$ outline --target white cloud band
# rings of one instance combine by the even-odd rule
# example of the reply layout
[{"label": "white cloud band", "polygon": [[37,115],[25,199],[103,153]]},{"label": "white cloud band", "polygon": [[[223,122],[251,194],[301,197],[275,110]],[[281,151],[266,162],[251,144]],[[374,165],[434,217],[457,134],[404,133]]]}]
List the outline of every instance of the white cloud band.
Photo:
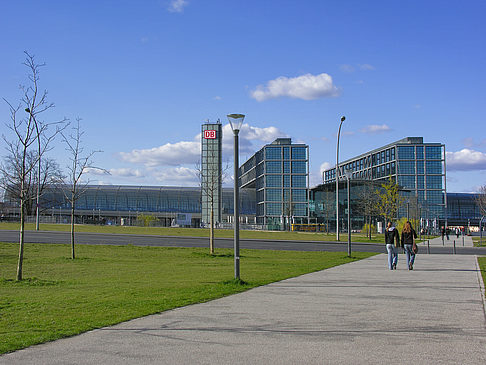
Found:
[{"label": "white cloud band", "polygon": [[334,97],[339,95],[339,90],[333,83],[332,77],[324,72],[318,75],[307,74],[294,78],[290,78],[282,76],[268,82],[266,86],[262,85],[258,85],[255,90],[251,92],[250,96],[260,102],[265,100],[283,97],[287,97],[306,100],[311,100],[326,97]]},{"label": "white cloud band", "polygon": [[486,170],[486,153],[481,152],[472,150],[467,148],[456,152],[446,152],[446,156],[447,170],[456,171],[465,171]]}]

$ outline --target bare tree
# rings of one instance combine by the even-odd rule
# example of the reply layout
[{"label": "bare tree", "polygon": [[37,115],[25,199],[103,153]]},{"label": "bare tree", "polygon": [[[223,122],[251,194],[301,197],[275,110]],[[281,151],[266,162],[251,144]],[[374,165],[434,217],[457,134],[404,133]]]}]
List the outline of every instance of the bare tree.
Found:
[{"label": "bare tree", "polygon": [[65,185],[69,187],[68,189],[63,189],[66,199],[70,202],[71,208],[71,258],[75,260],[75,217],[76,203],[86,190],[89,181],[82,181],[81,179],[84,173],[89,169],[98,169],[106,172],[107,171],[93,165],[92,157],[97,153],[102,151],[92,151],[85,153],[82,143],[82,137],[84,134],[80,127],[81,118],[76,118],[76,122],[72,129],[72,133],[68,135],[61,131],[62,138],[69,156],[70,163],[67,167],[68,175],[65,181]]},{"label": "bare tree", "polygon": [[[47,187],[57,185],[62,179],[62,173],[57,162],[51,158],[45,157],[41,160],[39,158],[40,166],[40,173],[39,170],[39,164],[35,164],[33,160],[37,158],[37,151],[30,151],[27,155],[27,165],[33,165],[33,168],[26,177],[25,184],[25,205],[24,207],[26,216],[33,215],[34,209],[39,213],[44,210],[40,200]],[[16,163],[17,159],[9,154],[0,165],[0,187],[4,190],[6,197],[12,200],[20,201],[20,195],[21,191],[19,178],[20,174],[19,167]]]},{"label": "bare tree", "polygon": [[486,185],[483,185],[478,189],[478,193],[475,197],[476,203],[478,206],[479,207],[481,216],[486,216]]},{"label": "bare tree", "polygon": [[371,181],[363,181],[362,186],[358,193],[357,206],[360,212],[364,215],[367,228],[367,236],[371,241],[372,237],[372,230],[371,228],[373,215],[374,216],[378,215],[379,213],[377,205],[377,201],[379,197],[376,190]]},{"label": "bare tree", "polygon": [[[49,149],[49,145],[60,130],[64,121],[49,123],[40,120],[40,116],[55,105],[47,101],[47,90],[40,92],[38,85],[40,68],[46,65],[36,63],[34,57],[25,51],[26,58],[23,63],[28,69],[28,76],[29,82],[28,86],[19,86],[23,94],[20,103],[16,106],[4,99],[9,106],[10,116],[10,122],[6,123],[7,127],[15,135],[11,141],[4,134],[3,136],[10,161],[8,165],[14,169],[4,165],[1,170],[3,176],[1,181],[12,183],[17,186],[20,205],[20,224],[19,253],[16,280],[22,280],[24,248],[24,237],[26,209],[32,197],[29,191],[29,187],[32,182],[32,173],[38,168],[37,180],[40,184],[39,176],[41,169],[40,161],[42,157]],[[48,128],[54,125],[54,131]],[[23,114],[24,110],[28,114]]]},{"label": "bare tree", "polygon": [[[221,199],[220,193],[222,190],[222,184],[227,177],[227,173],[229,166],[227,163],[220,173],[215,169],[203,169],[200,163],[197,163],[195,168],[201,191],[202,199],[206,198],[208,200],[210,213],[209,215],[210,235],[209,246],[211,255],[214,255],[214,236],[215,220],[214,215],[215,207],[215,203]],[[207,157],[211,159],[211,156]]]}]

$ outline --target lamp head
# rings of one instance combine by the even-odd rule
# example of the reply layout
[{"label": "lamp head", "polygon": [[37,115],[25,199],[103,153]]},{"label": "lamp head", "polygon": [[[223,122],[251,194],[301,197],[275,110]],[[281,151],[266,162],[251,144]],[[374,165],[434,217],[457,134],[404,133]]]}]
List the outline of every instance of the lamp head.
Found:
[{"label": "lamp head", "polygon": [[341,122],[344,122],[346,118],[344,117],[346,116],[342,116],[341,118]]},{"label": "lamp head", "polygon": [[227,117],[233,131],[239,131],[241,128],[245,115],[241,114],[228,114]]},{"label": "lamp head", "polygon": [[28,108],[29,107],[25,108],[25,111],[28,113],[30,113],[30,109]]}]

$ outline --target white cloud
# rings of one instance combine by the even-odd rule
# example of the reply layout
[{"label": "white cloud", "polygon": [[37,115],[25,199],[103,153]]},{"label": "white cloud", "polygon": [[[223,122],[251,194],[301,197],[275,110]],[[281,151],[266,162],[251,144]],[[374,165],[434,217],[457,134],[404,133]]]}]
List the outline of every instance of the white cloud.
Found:
[{"label": "white cloud", "polygon": [[455,152],[446,152],[446,158],[447,170],[456,171],[467,171],[482,170],[486,170],[486,153],[480,152],[465,148],[459,151]]},{"label": "white cloud", "polygon": [[[161,146],[148,149],[135,149],[130,152],[119,152],[120,160],[136,164],[142,164],[149,167],[189,165],[193,166],[200,160],[201,146],[200,142],[201,138],[200,132],[194,137],[194,141],[184,141],[173,143],[168,143]],[[254,153],[256,149],[254,143],[269,143],[280,137],[286,137],[286,135],[277,128],[272,126],[263,128],[255,127],[248,124],[243,124],[239,134],[239,145],[241,153]],[[232,156],[233,152],[233,133],[229,123],[223,126],[223,155]]]},{"label": "white cloud", "polygon": [[347,64],[341,64],[343,65],[339,65],[341,66],[339,67],[341,71],[347,73],[351,73],[355,71],[355,70],[354,66]]},{"label": "white cloud", "polygon": [[[250,126],[249,124],[243,124],[239,133],[239,148],[241,153],[254,153],[259,147],[255,148],[254,142],[261,143],[271,143],[277,138],[288,137],[285,133],[281,132],[278,128],[272,126],[263,128]],[[229,123],[223,126],[223,153],[231,155],[233,152],[234,134]]]},{"label": "white cloud", "polygon": [[365,127],[360,130],[362,133],[373,134],[377,134],[391,131],[391,129],[388,125],[384,124],[379,125],[377,124],[373,124]]},{"label": "white cloud", "polygon": [[322,177],[323,172],[335,166],[335,164],[332,164],[328,162],[325,162],[320,165],[320,171],[319,169],[320,173],[321,177]]},{"label": "white cloud", "polygon": [[133,178],[131,177],[138,178],[142,178],[146,176],[138,169],[122,168],[117,168],[115,169],[110,169],[108,170],[110,174],[110,175],[114,176],[123,177],[128,177]]},{"label": "white cloud", "polygon": [[360,64],[359,66],[360,70],[367,71],[375,70],[375,67],[369,64]]},{"label": "white cloud", "polygon": [[468,148],[481,147],[485,147],[486,145],[486,139],[481,140],[476,142],[474,138],[470,137],[467,137],[462,140],[463,145]]},{"label": "white cloud", "polygon": [[85,174],[96,175],[100,176],[103,175],[109,175],[110,173],[106,170],[98,168],[92,167],[88,168],[87,167],[84,171]]},{"label": "white cloud", "polygon": [[222,97],[220,96],[216,96],[212,99],[214,100],[218,100],[216,101],[222,100]]},{"label": "white cloud", "polygon": [[307,74],[293,78],[281,76],[276,79],[268,81],[267,85],[258,85],[255,90],[250,93],[251,97],[260,102],[270,99],[282,97],[287,97],[307,100],[311,100],[326,97],[334,97],[339,95],[339,90],[333,83],[332,77],[324,72],[318,75]]},{"label": "white cloud", "polygon": [[168,186],[197,186],[199,182],[197,176],[197,170],[185,167],[177,167],[173,168],[170,168],[155,172],[154,173],[155,178],[161,185]]},{"label": "white cloud", "polygon": [[179,13],[183,12],[185,7],[188,5],[188,1],[184,0],[172,0],[169,5],[168,10],[171,12],[175,12]]},{"label": "white cloud", "polygon": [[173,144],[169,143],[161,146],[148,149],[136,149],[129,152],[120,152],[119,155],[122,160],[133,163],[140,163],[150,167],[164,165],[170,165],[174,166],[182,164],[194,164],[200,159],[200,142],[198,141],[190,142],[186,141],[182,141]]}]

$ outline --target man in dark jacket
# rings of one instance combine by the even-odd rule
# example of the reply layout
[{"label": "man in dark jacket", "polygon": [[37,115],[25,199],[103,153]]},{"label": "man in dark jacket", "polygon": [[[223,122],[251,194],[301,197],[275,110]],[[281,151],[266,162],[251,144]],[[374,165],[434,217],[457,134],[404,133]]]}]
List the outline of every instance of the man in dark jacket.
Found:
[{"label": "man in dark jacket", "polygon": [[390,270],[396,270],[398,259],[398,252],[397,247],[400,247],[400,242],[398,230],[393,226],[392,222],[388,222],[387,228],[385,232],[385,241],[386,247],[388,254],[388,264]]}]

